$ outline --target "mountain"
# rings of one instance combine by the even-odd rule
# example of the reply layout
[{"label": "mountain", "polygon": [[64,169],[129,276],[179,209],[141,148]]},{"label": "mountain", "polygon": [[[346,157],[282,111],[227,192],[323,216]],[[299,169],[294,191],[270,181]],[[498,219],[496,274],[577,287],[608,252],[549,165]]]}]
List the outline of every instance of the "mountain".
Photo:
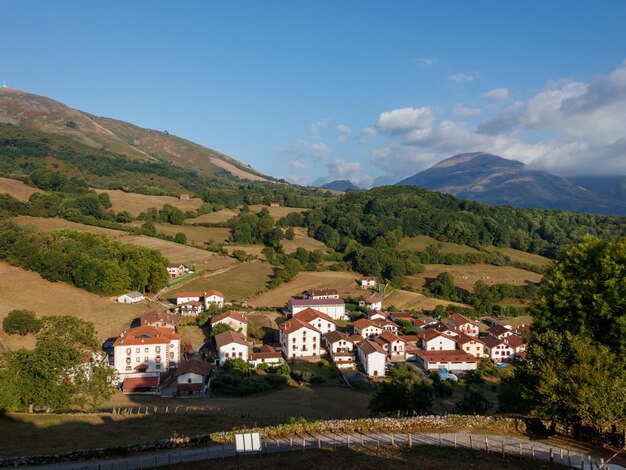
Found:
[{"label": "mountain", "polygon": [[614,176],[608,175],[606,176],[582,176],[568,177],[567,179],[575,184],[591,191],[603,197],[626,201],[626,175],[616,175]]},{"label": "mountain", "polygon": [[236,177],[253,180],[268,181],[267,177],[248,165],[226,155],[165,132],[142,128],[126,122],[109,118],[99,117],[72,108],[55,100],[9,88],[0,88],[0,123],[11,124],[69,138],[84,145],[109,151],[132,158],[149,161],[166,161],[183,168],[192,169],[206,175],[219,175],[225,171]]},{"label": "mountain", "polygon": [[478,152],[457,155],[442,161],[430,168],[397,183],[397,185],[409,185],[420,186],[430,190],[452,194],[465,199],[473,200],[493,205],[510,205],[523,208],[561,209],[582,212],[616,215],[626,215],[626,202],[595,193],[568,180],[547,172],[528,170],[525,164],[486,153]]},{"label": "mountain", "polygon": [[319,186],[320,188],[343,192],[351,191],[355,191],[362,190],[362,188],[358,187],[348,180],[335,180],[330,182],[323,185]]}]

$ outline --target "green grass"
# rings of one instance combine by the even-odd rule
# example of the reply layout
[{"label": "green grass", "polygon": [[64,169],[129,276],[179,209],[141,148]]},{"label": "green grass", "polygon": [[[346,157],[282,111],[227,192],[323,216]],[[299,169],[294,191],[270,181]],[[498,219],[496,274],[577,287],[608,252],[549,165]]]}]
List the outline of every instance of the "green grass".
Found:
[{"label": "green grass", "polygon": [[403,250],[418,251],[422,251],[431,245],[441,245],[441,252],[448,254],[456,254],[479,253],[479,251],[471,247],[454,243],[442,242],[428,236],[417,236],[415,237],[406,237],[401,240],[399,244],[399,249]]},{"label": "green grass", "polygon": [[[319,362],[307,363],[298,363],[292,366],[292,370],[307,371],[324,378],[330,383],[337,382],[340,378],[338,369],[330,362],[326,359],[322,358]],[[318,364],[322,364],[321,366]]]}]

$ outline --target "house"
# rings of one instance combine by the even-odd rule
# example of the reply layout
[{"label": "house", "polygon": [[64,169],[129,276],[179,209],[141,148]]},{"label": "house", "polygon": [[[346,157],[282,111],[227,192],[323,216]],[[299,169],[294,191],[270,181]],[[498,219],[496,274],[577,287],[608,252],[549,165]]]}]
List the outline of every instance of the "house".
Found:
[{"label": "house", "polygon": [[478,359],[471,355],[459,350],[427,351],[416,351],[417,363],[425,370],[430,371],[444,369],[453,372],[458,372],[476,370]]},{"label": "house", "polygon": [[122,390],[124,394],[134,393],[155,394],[159,393],[160,376],[156,375],[151,376],[145,376],[127,377],[123,378],[122,386]]},{"label": "house", "polygon": [[388,318],[387,317],[382,311],[378,310],[371,310],[367,312],[367,316],[368,320],[372,321],[377,320],[385,320]]},{"label": "house", "polygon": [[204,303],[200,301],[189,301],[176,306],[175,310],[182,316],[189,316],[196,317],[204,311]]},{"label": "house", "polygon": [[488,329],[487,332],[489,334],[496,337],[501,340],[504,340],[506,337],[514,335],[513,331],[501,325],[495,325]]},{"label": "house", "polygon": [[401,320],[410,321],[412,318],[411,314],[407,312],[389,312],[388,316],[391,321],[395,322],[399,319]]},{"label": "house", "polygon": [[176,380],[176,394],[180,396],[201,396],[206,392],[208,380],[212,372],[212,366],[207,362],[197,359],[189,359],[191,360],[181,362],[174,375],[174,380]]},{"label": "house", "polygon": [[396,335],[385,330],[383,333],[373,340],[380,345],[387,355],[390,362],[404,362],[406,359],[406,345],[403,339]]},{"label": "house", "polygon": [[357,364],[356,359],[355,343],[353,338],[340,331],[336,330],[326,334],[324,338],[325,344],[336,366],[341,369],[344,368],[355,368]]},{"label": "house", "polygon": [[447,326],[454,330],[465,334],[471,336],[477,337],[479,334],[479,324],[460,314],[455,313],[450,315],[447,319]]},{"label": "house", "polygon": [[205,292],[199,291],[195,291],[191,292],[181,292],[176,294],[175,299],[176,305],[181,305],[192,301],[197,302],[201,302],[204,298]]},{"label": "house", "polygon": [[132,304],[140,302],[145,299],[145,296],[141,293],[136,291],[132,291],[132,292],[127,293],[117,298],[117,302],[119,303]]},{"label": "house", "polygon": [[485,345],[485,355],[496,362],[502,362],[513,359],[515,352],[512,346],[492,335],[486,335],[481,338]]},{"label": "house", "polygon": [[366,374],[370,378],[377,378],[385,376],[386,368],[386,354],[380,345],[373,341],[369,340],[365,340],[357,346],[357,354],[361,364]]},{"label": "house", "polygon": [[371,296],[373,297],[366,298],[359,302],[359,306],[367,308],[369,310],[380,310],[382,309],[382,305],[383,299],[379,297],[377,297]]},{"label": "house", "polygon": [[318,300],[325,299],[340,299],[339,291],[336,289],[326,288],[324,289],[312,289],[305,291],[304,296],[305,299],[314,299]]},{"label": "house", "polygon": [[377,326],[381,328],[383,331],[387,331],[392,333],[396,333],[399,331],[399,327],[396,323],[389,321],[385,319],[381,320],[382,319],[375,319],[377,320],[372,320],[372,323]]},{"label": "house", "polygon": [[376,278],[374,277],[367,277],[359,280],[359,283],[362,289],[374,289],[377,287],[378,283]]},{"label": "house", "polygon": [[260,347],[252,349],[249,354],[249,363],[256,367],[263,363],[274,365],[278,365],[283,363],[282,354],[273,347],[269,345],[263,345]]},{"label": "house", "polygon": [[279,329],[280,341],[284,357],[288,360],[299,360],[312,361],[319,360],[321,353],[321,332],[308,323],[295,317],[280,324]]},{"label": "house", "polygon": [[372,338],[382,333],[383,329],[372,321],[362,318],[352,323],[354,331],[354,333],[361,335],[364,338]]},{"label": "house", "polygon": [[184,264],[176,263],[172,264],[169,264],[167,268],[169,276],[173,279],[185,274],[186,270],[186,268]]},{"label": "house", "polygon": [[336,330],[336,324],[332,318],[320,311],[310,308],[301,311],[294,315],[294,317],[311,325],[317,329],[323,336],[328,333]]},{"label": "house", "polygon": [[175,331],[179,325],[180,321],[180,317],[176,314],[168,312],[161,312],[153,310],[152,311],[148,311],[141,315],[139,319],[141,326],[151,326],[155,327],[168,328]]},{"label": "house", "polygon": [[456,343],[454,339],[448,335],[433,328],[426,330],[420,334],[421,340],[421,348],[425,350],[456,350]]},{"label": "house", "polygon": [[191,199],[190,198],[189,194],[181,193],[179,196],[179,200],[183,200],[187,201]]},{"label": "house", "polygon": [[249,345],[245,337],[240,333],[232,331],[225,331],[214,336],[215,344],[219,359],[219,364],[222,365],[228,360],[237,359],[241,359],[247,362],[249,357]]},{"label": "house", "polygon": [[424,324],[424,327],[428,327],[440,323],[438,320],[429,316],[423,316],[418,319],[419,320]]},{"label": "house", "polygon": [[485,344],[478,338],[472,337],[461,333],[455,338],[458,348],[459,349],[478,358],[485,356]]},{"label": "house", "polygon": [[205,309],[209,309],[212,305],[218,308],[222,308],[225,302],[225,298],[224,294],[219,291],[215,290],[211,290],[204,293],[204,299]]},{"label": "house", "polygon": [[345,312],[345,304],[343,299],[291,299],[287,305],[288,312],[293,315],[308,308],[312,308],[326,314],[334,320],[343,320],[348,318]]},{"label": "house", "polygon": [[504,339],[504,342],[508,344],[513,350],[516,357],[522,355],[526,350],[526,343],[522,337],[514,334],[509,336]]},{"label": "house", "polygon": [[150,326],[142,326],[125,330],[116,340],[113,345],[114,351],[114,367],[121,378],[153,376],[158,378],[160,374],[178,366],[181,354],[181,335],[169,328]]},{"label": "house", "polygon": [[212,316],[210,324],[212,328],[220,324],[226,324],[234,331],[241,333],[245,336],[247,335],[248,319],[236,311],[230,310],[227,312]]}]

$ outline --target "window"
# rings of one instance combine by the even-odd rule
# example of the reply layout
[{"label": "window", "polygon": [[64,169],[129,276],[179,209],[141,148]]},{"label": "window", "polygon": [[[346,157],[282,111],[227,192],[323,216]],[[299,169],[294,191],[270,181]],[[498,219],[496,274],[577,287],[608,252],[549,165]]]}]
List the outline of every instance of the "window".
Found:
[{"label": "window", "polygon": [[241,358],[243,356],[242,352],[239,352],[239,357]]},{"label": "window", "polygon": [[156,353],[160,353],[161,352],[161,348],[160,346],[156,346],[155,351]]},{"label": "window", "polygon": [[136,357],[136,361],[137,363],[140,362],[140,358],[138,357]]},{"label": "window", "polygon": [[127,348],[126,350],[126,354],[129,355],[131,354],[131,348]]},{"label": "window", "polygon": [[126,364],[130,364],[131,363],[131,359],[132,358],[128,357],[126,359]]},{"label": "window", "polygon": [[160,370],[161,369],[161,365],[159,364],[158,364],[155,366],[157,370]]},{"label": "window", "polygon": [[148,362],[149,360],[148,356],[145,356],[144,358],[144,362]]},{"label": "window", "polygon": [[136,348],[136,353],[140,353],[140,348]]},{"label": "window", "polygon": [[147,348],[144,348],[144,352],[147,353],[148,353],[149,349],[150,348],[145,347]]},{"label": "window", "polygon": [[125,370],[127,371],[131,371],[132,369],[132,367],[130,366],[126,366]]}]

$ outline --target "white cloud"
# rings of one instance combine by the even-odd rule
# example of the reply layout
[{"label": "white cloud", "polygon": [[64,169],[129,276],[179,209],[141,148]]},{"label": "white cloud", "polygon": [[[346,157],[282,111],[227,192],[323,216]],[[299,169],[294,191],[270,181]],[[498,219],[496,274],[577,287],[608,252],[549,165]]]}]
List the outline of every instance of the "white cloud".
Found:
[{"label": "white cloud", "polygon": [[427,107],[416,108],[408,107],[381,113],[377,121],[376,126],[381,132],[388,132],[394,134],[407,132],[416,129],[428,128],[434,122],[435,118],[433,111]]},{"label": "white cloud", "polygon": [[458,118],[462,119],[466,119],[479,116],[483,111],[482,109],[474,107],[469,107],[457,104],[453,109],[453,115]]},{"label": "white cloud", "polygon": [[372,186],[373,178],[367,174],[361,162],[355,162],[347,161],[339,158],[329,161],[326,165],[328,172],[328,176],[324,178],[321,178],[319,182],[326,183],[336,180],[348,180],[360,187],[367,188]]},{"label": "white cloud", "polygon": [[282,176],[277,176],[278,179],[283,179],[293,184],[295,184],[299,185],[306,186],[310,185],[312,180],[309,176],[301,175],[280,175]]},{"label": "white cloud", "polygon": [[[406,176],[421,170],[440,160],[458,153],[484,151],[531,164],[533,168],[544,169],[563,175],[574,174],[626,174],[626,137],[623,130],[626,119],[626,62],[609,74],[586,82],[566,81],[552,82],[527,101],[514,103],[498,115],[470,127],[466,122],[453,120],[437,120],[429,108],[402,108],[381,113],[377,123],[378,130],[390,137],[389,146],[372,151],[370,161],[390,174]],[[461,118],[473,112],[459,107],[454,117]]]},{"label": "white cloud", "polygon": [[473,74],[471,74],[460,72],[458,72],[448,77],[449,80],[459,84],[462,83],[474,81],[477,77]]},{"label": "white cloud", "polygon": [[483,93],[482,97],[483,96],[491,99],[498,100],[507,100],[509,97],[509,90],[506,88],[496,88]]},{"label": "white cloud", "polygon": [[309,131],[310,135],[315,136],[318,134],[319,129],[323,129],[327,127],[329,122],[329,118],[322,118],[324,119],[320,119],[314,123],[309,126]]},{"label": "white cloud", "polygon": [[318,159],[324,159],[333,153],[326,143],[322,142],[313,142],[303,139],[299,139],[296,143],[288,146],[280,146],[275,149],[279,152],[294,157],[297,159],[311,158]]},{"label": "white cloud", "polygon": [[346,143],[351,133],[351,129],[347,126],[343,124],[339,124],[341,125],[336,126],[337,137],[337,141],[340,143]]},{"label": "white cloud", "polygon": [[376,130],[372,128],[364,128],[359,131],[359,133],[356,139],[359,144],[363,144],[364,145],[370,143],[378,134]]},{"label": "white cloud", "polygon": [[411,59],[415,62],[425,67],[429,67],[435,64],[438,60],[437,58],[433,58],[421,57],[423,58],[419,58]]},{"label": "white cloud", "polygon": [[290,167],[296,170],[301,170],[308,169],[309,165],[305,162],[295,159],[297,160],[291,160],[289,163]]}]

